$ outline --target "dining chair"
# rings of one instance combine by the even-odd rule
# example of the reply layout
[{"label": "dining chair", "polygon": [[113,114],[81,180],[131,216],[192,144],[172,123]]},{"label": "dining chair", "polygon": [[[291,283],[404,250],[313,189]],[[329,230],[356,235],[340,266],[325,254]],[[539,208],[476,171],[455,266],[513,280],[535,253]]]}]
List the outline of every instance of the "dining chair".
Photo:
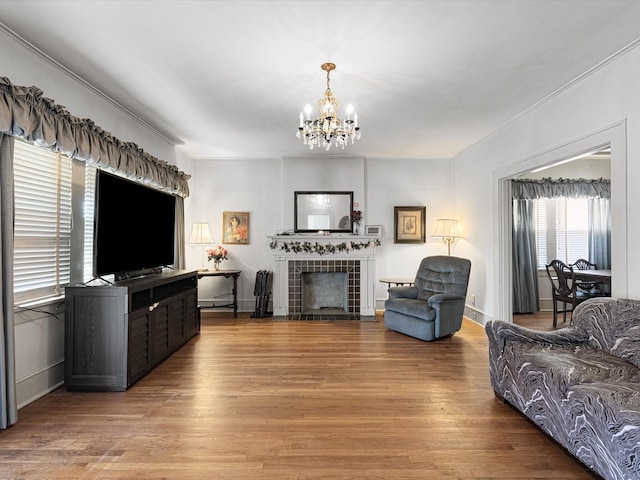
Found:
[{"label": "dining chair", "polygon": [[[597,296],[588,292],[578,290],[574,271],[572,266],[566,264],[559,260],[552,260],[546,267],[547,272],[552,288],[553,312],[553,327],[557,327],[557,320],[559,312],[563,314],[563,322],[566,322],[567,313],[571,314],[577,305],[590,298]],[[558,307],[559,302],[563,304],[562,308]]]},{"label": "dining chair", "polygon": [[[594,263],[592,263],[585,259],[579,259],[570,265],[575,269],[582,270],[596,270],[598,266]],[[587,283],[579,281],[577,283],[577,288],[589,292],[594,292],[594,289],[600,284],[596,283]],[[598,288],[598,293],[600,290]]]}]

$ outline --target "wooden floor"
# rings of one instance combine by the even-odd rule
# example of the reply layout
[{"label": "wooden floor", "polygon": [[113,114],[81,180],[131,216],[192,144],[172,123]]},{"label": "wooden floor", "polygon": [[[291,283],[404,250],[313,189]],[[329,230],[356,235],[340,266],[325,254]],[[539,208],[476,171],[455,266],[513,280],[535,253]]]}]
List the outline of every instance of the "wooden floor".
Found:
[{"label": "wooden floor", "polygon": [[524,326],[535,330],[546,331],[551,331],[563,328],[569,326],[571,322],[570,315],[569,315],[564,323],[560,314],[557,325],[554,329],[553,324],[553,312],[537,312],[532,314],[523,314],[513,315],[513,323]]},{"label": "wooden floor", "polygon": [[63,387],[20,410],[18,424],[0,433],[0,479],[8,479],[340,479],[387,480],[400,479],[597,479],[569,454],[515,410],[495,399],[489,380],[486,337],[482,327],[466,319],[462,330],[452,337],[433,342],[423,342],[385,329],[380,316],[375,322],[341,321],[292,321],[226,317],[217,312],[203,315],[202,333],[124,393],[67,393]]}]

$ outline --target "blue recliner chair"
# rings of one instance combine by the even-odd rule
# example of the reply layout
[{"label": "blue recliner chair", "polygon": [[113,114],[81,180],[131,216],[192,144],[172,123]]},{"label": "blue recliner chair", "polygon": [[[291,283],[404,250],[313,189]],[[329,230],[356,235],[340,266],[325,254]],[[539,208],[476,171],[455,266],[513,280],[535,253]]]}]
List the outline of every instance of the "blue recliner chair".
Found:
[{"label": "blue recliner chair", "polygon": [[418,270],[413,286],[395,286],[388,289],[389,297],[385,303],[384,321],[386,328],[427,341],[451,335],[461,328],[471,265],[470,260],[451,256],[431,256],[423,259]]}]

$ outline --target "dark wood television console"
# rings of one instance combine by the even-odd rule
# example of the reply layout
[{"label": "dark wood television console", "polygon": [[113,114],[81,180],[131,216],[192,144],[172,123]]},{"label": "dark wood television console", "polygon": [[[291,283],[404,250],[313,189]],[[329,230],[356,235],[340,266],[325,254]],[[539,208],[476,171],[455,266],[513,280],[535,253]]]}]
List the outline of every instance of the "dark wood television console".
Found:
[{"label": "dark wood television console", "polygon": [[197,295],[197,272],[173,271],[117,282],[112,286],[79,286],[67,287],[65,291],[65,385],[70,390],[105,391],[124,391],[198,333],[200,329]]}]

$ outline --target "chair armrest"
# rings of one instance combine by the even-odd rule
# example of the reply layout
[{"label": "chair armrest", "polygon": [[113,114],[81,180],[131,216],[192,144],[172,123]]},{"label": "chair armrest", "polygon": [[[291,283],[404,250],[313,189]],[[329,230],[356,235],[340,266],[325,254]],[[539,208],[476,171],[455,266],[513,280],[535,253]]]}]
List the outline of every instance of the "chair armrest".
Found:
[{"label": "chair armrest", "polygon": [[452,334],[461,328],[465,303],[465,297],[457,294],[434,294],[428,298],[428,305],[436,312],[434,324],[434,334],[436,338]]},{"label": "chair armrest", "polygon": [[389,298],[417,298],[418,294],[418,288],[414,286],[396,286],[388,288]]},{"label": "chair armrest", "polygon": [[451,303],[458,302],[462,301],[464,305],[465,297],[457,294],[450,294],[446,293],[444,294],[435,294],[428,298],[429,305],[433,308],[438,304]]}]

